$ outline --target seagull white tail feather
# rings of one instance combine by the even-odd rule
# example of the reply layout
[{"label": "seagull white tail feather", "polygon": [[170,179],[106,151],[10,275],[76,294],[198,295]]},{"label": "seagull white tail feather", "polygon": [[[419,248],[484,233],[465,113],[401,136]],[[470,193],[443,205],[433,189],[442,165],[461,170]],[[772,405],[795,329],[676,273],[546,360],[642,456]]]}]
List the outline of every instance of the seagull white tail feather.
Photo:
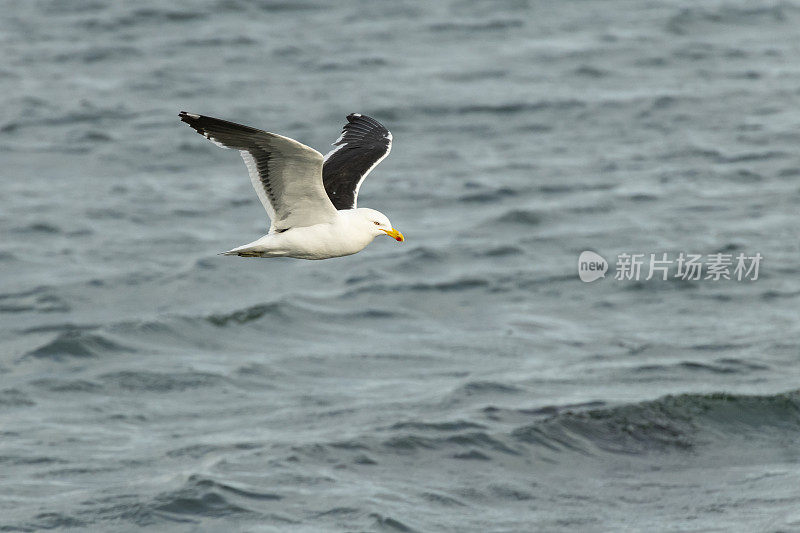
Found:
[{"label": "seagull white tail feather", "polygon": [[221,253],[218,255],[228,255],[248,257],[263,257],[270,254],[264,251],[264,247],[259,240],[243,245]]}]

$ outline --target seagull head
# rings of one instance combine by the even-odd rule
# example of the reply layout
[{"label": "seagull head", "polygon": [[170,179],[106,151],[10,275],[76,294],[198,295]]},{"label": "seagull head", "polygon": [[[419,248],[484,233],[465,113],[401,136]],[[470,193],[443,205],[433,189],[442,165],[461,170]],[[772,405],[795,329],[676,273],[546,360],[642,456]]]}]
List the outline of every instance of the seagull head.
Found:
[{"label": "seagull head", "polygon": [[385,234],[400,242],[404,241],[404,236],[397,229],[393,228],[388,218],[383,214],[376,210],[365,208],[358,208],[357,211],[366,222],[372,233],[376,236],[383,234]]}]

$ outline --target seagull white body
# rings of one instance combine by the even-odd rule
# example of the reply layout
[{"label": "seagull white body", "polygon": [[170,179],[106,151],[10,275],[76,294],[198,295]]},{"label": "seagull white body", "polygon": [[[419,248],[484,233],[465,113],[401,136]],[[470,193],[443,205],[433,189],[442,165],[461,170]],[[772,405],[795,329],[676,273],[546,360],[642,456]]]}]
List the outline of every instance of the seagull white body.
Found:
[{"label": "seagull white body", "polygon": [[366,247],[376,236],[387,235],[399,241],[404,241],[403,235],[392,227],[387,217],[376,210],[356,207],[358,192],[365,177],[390,152],[392,136],[379,122],[363,115],[351,113],[339,139],[334,143],[337,147],[324,157],[317,151],[292,139],[239,124],[201,115],[180,112],[180,118],[209,140],[223,147],[239,150],[247,166],[253,186],[271,220],[269,233],[255,241],[223,253],[245,257],[289,257],[318,260],[355,254]]},{"label": "seagull white body", "polygon": [[[369,209],[360,208],[356,209],[338,211],[336,218],[333,222],[292,228],[280,233],[270,233],[253,242],[223,253],[227,255],[233,255],[261,257],[291,257],[303,259],[324,259],[349,255],[359,252],[372,242],[376,236],[390,234],[382,229],[392,227],[387,218],[377,211]],[[382,217],[387,220],[379,227],[371,220]]]}]

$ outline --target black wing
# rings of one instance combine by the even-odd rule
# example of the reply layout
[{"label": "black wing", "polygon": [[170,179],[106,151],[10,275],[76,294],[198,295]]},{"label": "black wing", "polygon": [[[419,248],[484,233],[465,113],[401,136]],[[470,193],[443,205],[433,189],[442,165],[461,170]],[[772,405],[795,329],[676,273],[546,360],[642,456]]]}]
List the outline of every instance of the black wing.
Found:
[{"label": "black wing", "polygon": [[323,182],[327,195],[337,210],[351,209],[356,207],[359,188],[369,172],[388,155],[391,149],[392,135],[386,128],[373,118],[360,114],[354,113],[347,116],[348,123],[344,127],[341,135],[333,145],[337,147],[325,156],[323,167]]}]

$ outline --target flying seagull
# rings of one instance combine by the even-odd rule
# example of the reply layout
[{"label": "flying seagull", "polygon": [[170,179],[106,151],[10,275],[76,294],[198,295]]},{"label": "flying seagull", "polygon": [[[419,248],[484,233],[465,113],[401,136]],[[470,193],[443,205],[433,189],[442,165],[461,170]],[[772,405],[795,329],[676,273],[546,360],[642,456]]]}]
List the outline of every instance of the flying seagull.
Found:
[{"label": "flying seagull", "polygon": [[178,117],[196,131],[219,146],[239,150],[249,172],[252,184],[271,221],[269,232],[258,240],[222,253],[247,257],[292,257],[304,259],[325,259],[353,254],[362,250],[377,236],[385,234],[399,241],[404,241],[403,235],[393,227],[387,217],[376,210],[357,207],[358,192],[365,178],[391,151],[392,135],[385,127],[371,117],[355,113],[348,115],[341,136],[333,143],[334,149],[324,157],[317,151],[290,138],[220,119],[181,111]]}]

